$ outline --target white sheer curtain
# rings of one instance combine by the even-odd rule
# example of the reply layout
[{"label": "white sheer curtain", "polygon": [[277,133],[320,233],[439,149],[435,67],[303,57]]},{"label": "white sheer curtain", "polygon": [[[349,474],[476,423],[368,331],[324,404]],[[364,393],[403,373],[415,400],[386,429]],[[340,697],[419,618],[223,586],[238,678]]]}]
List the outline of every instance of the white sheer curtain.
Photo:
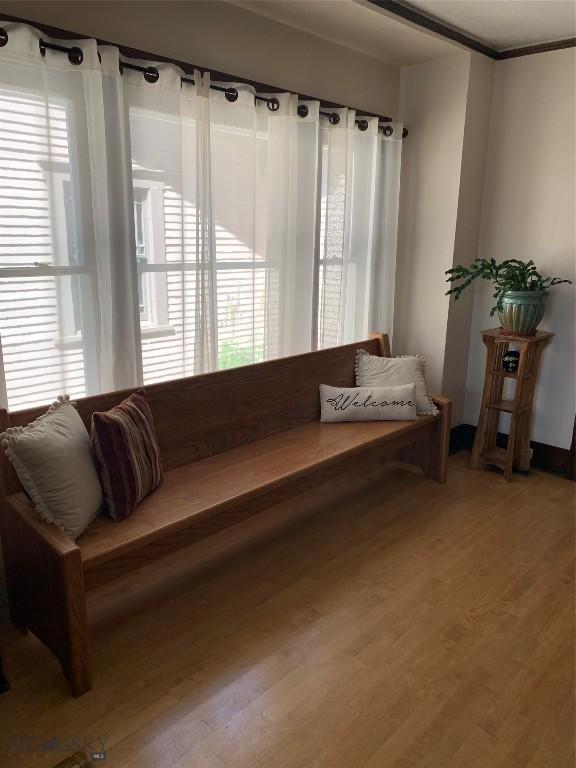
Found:
[{"label": "white sheer curtain", "polygon": [[[120,372],[127,352],[118,306],[126,308],[129,297],[117,293],[121,287],[111,270],[130,253],[131,229],[117,225],[116,210],[122,195],[110,194],[108,164],[112,167],[118,133],[108,136],[110,126],[104,106],[103,80],[95,41],[82,39],[83,62],[74,66],[65,54],[47,49],[42,57],[39,48],[40,33],[30,27],[6,23],[9,39],[0,52],[0,148],[2,163],[0,174],[0,330],[5,388],[11,409],[52,400],[61,391],[76,397],[123,386],[133,380]],[[131,334],[137,334],[132,322]]]},{"label": "white sheer curtain", "polygon": [[319,102],[309,101],[300,105],[306,107],[307,113],[304,117],[297,116],[298,100],[294,94],[281,94],[279,111],[271,114],[265,103],[258,102],[259,120],[267,132],[268,158],[266,169],[267,184],[266,245],[266,258],[268,265],[267,318],[267,334],[266,357],[278,357],[310,351],[313,341],[313,325],[315,302],[315,248],[317,215]]},{"label": "white sheer curtain", "polygon": [[[100,281],[100,306],[104,308],[102,324],[102,337],[109,348],[107,353],[112,362],[105,388],[110,390],[128,388],[142,383],[142,366],[137,284],[137,264],[134,258],[135,247],[132,182],[128,112],[123,83],[119,67],[119,51],[116,47],[106,46],[99,49],[102,79],[103,112],[105,121],[108,221],[110,240],[110,261],[105,280]],[[94,205],[98,206],[101,190],[94,190]],[[106,363],[104,359],[103,366],[106,374]],[[99,108],[96,102],[93,109]]]},{"label": "white sheer curtain", "polygon": [[375,210],[372,245],[373,263],[371,285],[369,293],[370,310],[369,315],[369,328],[387,332],[391,341],[393,337],[394,296],[396,264],[399,200],[403,127],[401,123],[390,123],[386,133],[378,132],[376,175],[376,187],[374,201]]},{"label": "white sheer curtain", "polygon": [[[210,83],[208,72],[186,75],[174,65],[126,60],[113,45],[97,48],[93,40],[78,41],[85,57],[80,65],[70,63],[65,52],[47,50],[42,57],[38,47],[39,33],[28,27],[7,23],[9,41],[0,51],[0,197],[0,396],[12,409],[49,401],[62,391],[77,396],[241,365],[362,338],[373,328],[391,331],[401,141],[384,139],[374,117],[359,129],[354,110],[338,109],[339,123],[328,122],[316,101],[299,102],[295,94],[256,94],[249,85]],[[121,70],[121,60],[138,67],[153,66],[159,73],[154,82],[127,66]]]},{"label": "white sheer curtain", "polygon": [[135,204],[143,208],[142,231],[137,220],[137,242],[140,274],[144,381],[157,381],[307,351],[311,348],[314,295],[314,248],[316,225],[318,103],[310,103],[308,119],[298,118],[296,96],[279,93],[277,110],[271,111],[249,86],[235,86],[239,97],[231,104],[222,90],[209,89],[208,77],[195,72],[194,85],[180,83],[180,70],[163,64],[157,84],[147,83],[139,72],[124,71],[123,82],[129,107]]},{"label": "white sheer curtain", "polygon": [[210,152],[210,110],[208,81],[196,72],[192,83],[181,83],[181,71],[170,64],[158,65],[159,77],[156,83],[147,82],[140,72],[123,69],[122,82],[128,111],[134,208],[135,248],[144,382],[181,377],[213,369],[217,355],[214,244]]},{"label": "white sheer curtain", "polygon": [[363,339],[372,328],[392,334],[393,301],[395,269],[397,209],[400,178],[400,161],[402,126],[394,125],[390,138],[379,131],[377,118],[362,118],[362,131],[354,110],[336,110],[340,120],[335,126],[326,118],[322,121],[321,212],[319,277],[320,281],[318,313],[318,347],[325,347]]}]

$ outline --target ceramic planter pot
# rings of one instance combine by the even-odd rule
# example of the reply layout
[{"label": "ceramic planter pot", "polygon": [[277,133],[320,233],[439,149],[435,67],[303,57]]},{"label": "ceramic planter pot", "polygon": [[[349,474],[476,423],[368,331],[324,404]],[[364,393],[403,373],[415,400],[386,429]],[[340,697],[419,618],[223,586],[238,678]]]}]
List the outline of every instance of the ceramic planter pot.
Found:
[{"label": "ceramic planter pot", "polygon": [[545,293],[533,291],[508,291],[504,296],[502,302],[502,309],[497,311],[503,333],[520,336],[533,336],[544,314],[544,303]]}]

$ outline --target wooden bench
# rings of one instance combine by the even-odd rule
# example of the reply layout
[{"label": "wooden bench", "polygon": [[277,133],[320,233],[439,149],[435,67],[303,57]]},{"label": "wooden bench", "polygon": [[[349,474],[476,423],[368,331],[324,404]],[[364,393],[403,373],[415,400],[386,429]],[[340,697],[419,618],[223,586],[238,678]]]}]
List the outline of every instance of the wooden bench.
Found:
[{"label": "wooden bench", "polygon": [[[341,347],[145,387],[154,418],[165,472],[164,484],[142,502],[129,519],[116,524],[102,514],[74,544],[59,528],[39,521],[4,454],[1,459],[0,518],[12,621],[23,631],[29,629],[56,654],[76,696],[92,688],[85,592],[140,566],[217,532],[305,489],[307,483],[318,482],[326,471],[355,455],[378,448],[384,459],[400,458],[419,465],[427,475],[440,482],[445,482],[451,403],[443,397],[434,398],[440,415],[418,417],[415,421],[325,424],[319,422],[319,383],[353,387],[356,350],[389,356],[388,337],[376,333],[369,340]],[[130,393],[123,391],[78,400],[78,410],[89,430],[92,412],[112,408]],[[27,425],[44,411],[45,407],[10,413],[0,411],[0,431],[9,426]]]}]

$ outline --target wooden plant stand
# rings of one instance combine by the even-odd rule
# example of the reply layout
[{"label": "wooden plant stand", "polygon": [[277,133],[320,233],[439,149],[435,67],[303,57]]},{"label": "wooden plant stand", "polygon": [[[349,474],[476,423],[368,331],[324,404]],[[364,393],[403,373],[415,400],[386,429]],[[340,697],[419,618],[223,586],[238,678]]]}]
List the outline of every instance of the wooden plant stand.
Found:
[{"label": "wooden plant stand", "polygon": [[[475,438],[469,467],[479,469],[490,463],[503,469],[506,480],[511,482],[513,469],[527,472],[530,468],[530,435],[532,406],[540,359],[544,348],[554,334],[540,331],[533,337],[510,336],[500,333],[500,328],[480,332],[487,349],[487,356],[485,378],[479,422]],[[511,413],[511,420],[507,448],[497,447],[499,418],[502,412]],[[508,351],[511,344],[518,345],[520,356],[518,369],[514,374],[503,369],[503,356]],[[502,399],[505,378],[514,379],[515,391],[513,399]]]}]

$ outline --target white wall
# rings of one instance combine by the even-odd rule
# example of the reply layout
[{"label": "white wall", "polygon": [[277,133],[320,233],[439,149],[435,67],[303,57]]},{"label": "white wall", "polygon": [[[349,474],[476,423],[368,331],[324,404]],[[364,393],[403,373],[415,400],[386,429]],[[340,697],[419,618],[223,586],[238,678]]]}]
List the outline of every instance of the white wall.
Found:
[{"label": "white wall", "polygon": [[433,391],[440,391],[442,383],[449,302],[445,295],[444,271],[452,266],[456,231],[461,168],[471,54],[465,53],[423,64],[404,67],[401,72],[400,101],[399,115],[411,132],[403,146],[397,262],[393,349],[395,354],[418,353],[427,357],[429,377]]},{"label": "white wall", "polygon": [[[575,279],[575,50],[567,49],[497,62],[481,222],[479,256],[499,260],[508,258],[533,259],[544,274]],[[532,439],[566,449],[570,446],[574,421],[575,393],[575,307],[573,286],[560,286],[549,296],[546,316],[540,328],[557,334],[544,354],[536,396]],[[487,283],[465,299],[474,303],[469,350],[464,422],[477,424],[484,371],[485,354],[478,331],[498,325],[488,314],[493,303]]]},{"label": "white wall", "polygon": [[[444,271],[457,263],[468,264],[478,256],[500,260],[513,257],[534,260],[545,274],[574,279],[575,257],[575,129],[574,48],[495,62],[475,54],[464,54],[409,67],[401,70],[399,115],[411,129],[403,150],[394,325],[394,352],[425,354],[432,387],[454,399],[454,423],[477,424],[484,374],[485,352],[478,332],[498,324],[490,315],[492,286],[483,283],[456,302],[447,299]],[[575,326],[574,287],[561,285],[549,298],[547,312],[541,327],[557,334],[545,354],[535,401],[533,440],[565,448],[570,447],[574,420],[575,393],[574,338]]]},{"label": "white wall", "polygon": [[0,0],[0,13],[5,13],[175,59],[273,85],[300,93],[381,114],[396,115],[399,75],[398,68],[334,43],[218,0],[118,0],[114,2],[50,0]]},{"label": "white wall", "polygon": [[[453,264],[470,264],[477,256],[480,229],[485,166],[488,141],[495,62],[484,56],[472,53],[469,74],[457,215],[453,260]],[[457,301],[451,299],[449,305],[446,338],[446,347],[441,392],[453,400],[452,424],[460,424],[463,420],[468,350],[472,318],[473,301]]]}]

